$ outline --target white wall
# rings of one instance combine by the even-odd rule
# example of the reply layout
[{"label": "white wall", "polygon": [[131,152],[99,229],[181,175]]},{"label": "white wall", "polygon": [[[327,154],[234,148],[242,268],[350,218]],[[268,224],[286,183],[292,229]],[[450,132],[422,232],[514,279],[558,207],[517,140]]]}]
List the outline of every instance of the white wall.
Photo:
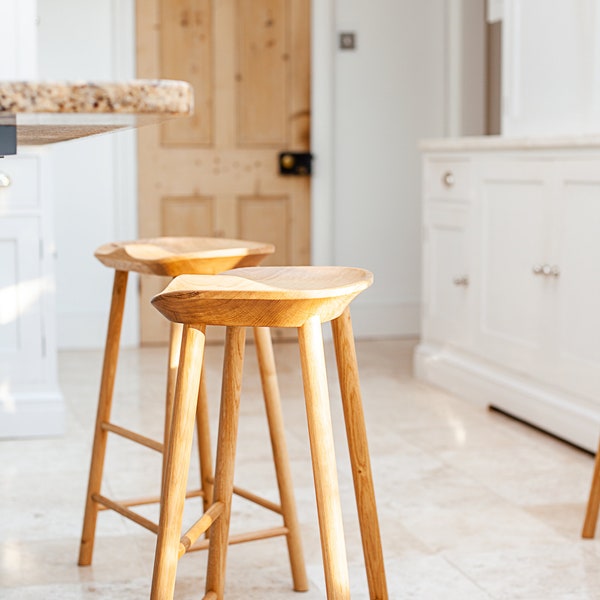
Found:
[{"label": "white wall", "polygon": [[[313,187],[313,258],[315,262],[359,266],[374,271],[375,285],[353,303],[353,322],[358,335],[408,335],[418,333],[420,293],[420,164],[418,140],[424,137],[439,137],[445,133],[446,91],[445,70],[446,15],[441,0],[371,0],[338,0],[333,3],[317,0],[312,4],[315,12],[313,66],[314,72],[313,101],[314,127],[328,129],[328,133],[318,130],[313,138],[313,149],[316,159]],[[337,50],[337,34],[342,31],[355,31],[357,36],[357,49],[352,51]]]},{"label": "white wall", "polygon": [[[113,274],[92,257],[96,247],[107,241],[136,238],[135,136],[133,132],[122,132],[64,143],[51,147],[54,175],[55,220],[57,251],[57,323],[59,348],[101,347],[104,343]],[[38,60],[40,78],[47,80],[115,80],[132,78],[135,73],[134,0],[116,0],[101,2],[93,0],[38,0],[39,21]],[[123,342],[129,345],[138,343],[138,330],[136,282],[132,280],[127,300],[127,311],[124,322]]]},{"label": "white wall", "polygon": [[536,135],[600,133],[600,0],[504,0],[502,73],[503,85],[503,102],[502,133],[506,135]]},{"label": "white wall", "polygon": [[2,40],[2,51],[0,55],[0,78],[8,80],[13,79],[36,78],[37,61],[35,27],[36,9],[35,0],[0,0],[0,40]]}]

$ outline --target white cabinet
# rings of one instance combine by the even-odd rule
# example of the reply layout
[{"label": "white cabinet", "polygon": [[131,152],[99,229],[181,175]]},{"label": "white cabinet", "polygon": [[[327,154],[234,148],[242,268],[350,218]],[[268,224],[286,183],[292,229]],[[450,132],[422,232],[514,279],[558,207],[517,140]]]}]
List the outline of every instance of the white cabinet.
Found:
[{"label": "white cabinet", "polygon": [[448,341],[459,346],[467,344],[470,338],[470,332],[468,315],[472,296],[469,292],[471,270],[469,259],[468,223],[470,216],[470,164],[466,161],[433,161],[424,162],[426,175],[425,179],[424,232],[424,246],[423,251],[424,271],[423,288],[424,296],[422,325],[424,337],[442,342]]},{"label": "white cabinet", "polygon": [[502,363],[524,374],[529,374],[537,363],[545,364],[540,358],[548,344],[546,337],[549,315],[547,296],[556,281],[550,281],[546,276],[533,274],[534,266],[547,264],[550,254],[552,208],[546,176],[548,165],[541,162],[514,159],[500,161],[488,160],[477,166],[476,187],[476,202],[473,209],[476,214],[473,247],[478,257],[477,272],[479,284],[475,324],[474,346],[482,357]]},{"label": "white cabinet", "polygon": [[[490,148],[489,139],[483,150],[448,152],[444,143],[438,152],[427,151],[424,161],[424,237],[422,339],[416,353],[416,371],[419,377],[480,403],[495,406],[590,450],[595,450],[600,429],[600,235],[600,146],[580,147],[532,147],[507,151],[500,140],[498,149]],[[468,188],[445,196],[439,182],[458,165],[469,164]],[[467,279],[466,285],[452,285],[458,279]]]},{"label": "white cabinet", "polygon": [[0,161],[0,276],[0,438],[60,434],[64,428],[64,407],[57,383],[54,317],[54,262],[52,236],[50,187],[48,165],[39,154],[24,154],[14,157],[6,157]]}]

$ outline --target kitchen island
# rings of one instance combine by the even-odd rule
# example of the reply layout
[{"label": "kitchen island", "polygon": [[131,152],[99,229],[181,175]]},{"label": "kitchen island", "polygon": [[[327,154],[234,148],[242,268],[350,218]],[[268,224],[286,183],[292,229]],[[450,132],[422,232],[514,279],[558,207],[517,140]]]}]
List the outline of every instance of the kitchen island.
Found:
[{"label": "kitchen island", "polygon": [[54,264],[55,260],[52,195],[52,165],[43,152],[46,145],[160,122],[169,118],[187,116],[193,111],[193,93],[190,85],[184,82],[163,80],[136,80],[116,83],[92,82],[44,82],[0,81],[0,154],[5,156],[0,162],[0,318],[0,438],[57,435],[64,431],[64,406],[57,379],[57,353],[54,300],[55,286]]}]

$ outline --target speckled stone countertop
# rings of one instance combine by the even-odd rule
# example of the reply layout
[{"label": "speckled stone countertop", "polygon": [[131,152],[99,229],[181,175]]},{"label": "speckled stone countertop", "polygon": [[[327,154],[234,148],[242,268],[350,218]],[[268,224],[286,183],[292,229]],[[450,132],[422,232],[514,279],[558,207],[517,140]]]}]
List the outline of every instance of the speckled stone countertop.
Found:
[{"label": "speckled stone countertop", "polygon": [[17,125],[17,145],[39,145],[72,139],[119,129],[154,123],[173,117],[190,115],[193,110],[193,91],[190,84],[181,81],[163,80],[133,80],[125,82],[34,82],[0,81],[0,125]]}]

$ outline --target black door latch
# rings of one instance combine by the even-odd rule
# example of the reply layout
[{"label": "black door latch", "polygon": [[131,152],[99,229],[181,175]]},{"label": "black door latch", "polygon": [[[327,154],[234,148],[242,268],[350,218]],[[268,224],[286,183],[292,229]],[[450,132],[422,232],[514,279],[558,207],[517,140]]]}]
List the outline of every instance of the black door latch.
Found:
[{"label": "black door latch", "polygon": [[312,155],[307,152],[281,152],[279,155],[279,175],[310,175],[312,170],[311,168],[312,162]]}]

